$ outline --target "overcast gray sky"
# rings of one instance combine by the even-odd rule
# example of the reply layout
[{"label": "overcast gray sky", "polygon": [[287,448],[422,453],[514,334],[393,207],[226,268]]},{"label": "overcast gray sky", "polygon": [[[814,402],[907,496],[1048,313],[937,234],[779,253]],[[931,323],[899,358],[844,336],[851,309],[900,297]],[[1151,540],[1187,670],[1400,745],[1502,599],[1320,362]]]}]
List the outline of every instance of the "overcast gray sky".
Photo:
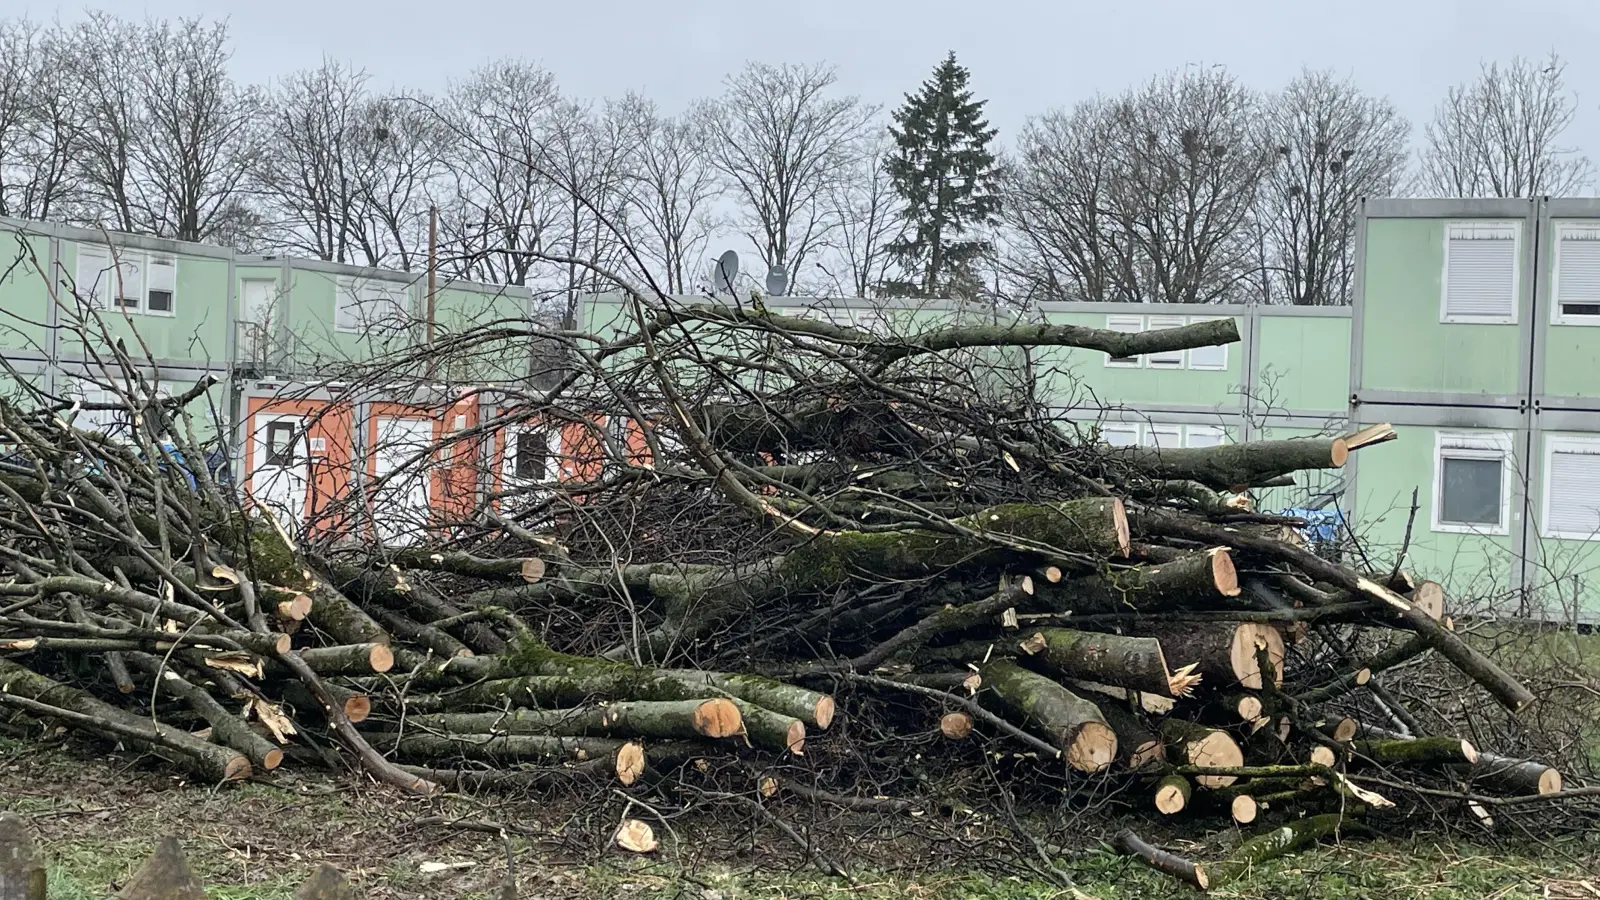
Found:
[{"label": "overcast gray sky", "polygon": [[[1149,0],[1119,3],[1072,0],[790,0],[766,5],[750,0],[441,0],[156,0],[112,2],[90,5],[128,16],[227,16],[237,46],[234,61],[238,77],[258,82],[316,63],[327,53],[370,70],[378,85],[440,90],[448,79],[491,57],[514,56],[535,59],[554,72],[568,93],[588,97],[614,96],[637,88],[670,110],[716,90],[722,77],[748,59],[834,62],[844,89],[877,103],[894,104],[950,49],[972,69],[975,90],[990,100],[991,119],[1006,138],[1032,113],[1129,86],[1163,70],[1188,64],[1226,66],[1255,88],[1275,88],[1305,66],[1333,68],[1372,91],[1390,96],[1419,129],[1446,87],[1474,75],[1481,60],[1558,51],[1569,63],[1568,79],[1582,101],[1579,125],[1568,138],[1594,155],[1600,148],[1600,71],[1600,2],[1589,0],[1418,0]],[[86,6],[29,0],[0,0],[0,10],[41,18],[76,18]]]}]

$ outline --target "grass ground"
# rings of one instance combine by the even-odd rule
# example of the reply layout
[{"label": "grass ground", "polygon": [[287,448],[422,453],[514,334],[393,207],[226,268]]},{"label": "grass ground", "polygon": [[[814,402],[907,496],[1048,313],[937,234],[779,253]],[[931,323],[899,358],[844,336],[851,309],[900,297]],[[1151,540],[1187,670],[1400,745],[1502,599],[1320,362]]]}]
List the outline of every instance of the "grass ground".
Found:
[{"label": "grass ground", "polygon": [[[461,798],[425,802],[346,782],[292,776],[220,790],[188,785],[160,768],[98,755],[85,745],[43,746],[0,739],[0,808],[21,814],[35,824],[50,859],[51,898],[66,900],[107,897],[145,858],[161,835],[176,833],[214,900],[285,900],[317,863],[330,862],[349,874],[369,898],[484,898],[495,896],[505,872],[505,846],[497,835],[417,824],[423,816],[508,822],[524,834],[511,839],[521,899],[640,898],[723,900],[808,898],[1046,900],[1087,897],[1115,900],[1189,895],[1189,890],[1124,858],[1095,851],[1061,863],[1077,881],[1077,895],[1036,877],[914,872],[928,867],[907,864],[879,873],[856,866],[854,887],[806,868],[794,869],[730,858],[707,862],[688,822],[661,829],[663,851],[645,858],[559,840],[564,828],[604,833],[605,823],[583,822],[581,811],[551,809],[537,802],[512,803]],[[1480,898],[1600,898],[1600,880],[1589,873],[1600,849],[1593,839],[1517,852],[1449,842],[1357,843],[1321,848],[1268,864],[1246,881],[1212,893],[1218,896],[1262,900],[1305,898],[1476,900]],[[448,864],[443,871],[424,874],[426,863]]]}]

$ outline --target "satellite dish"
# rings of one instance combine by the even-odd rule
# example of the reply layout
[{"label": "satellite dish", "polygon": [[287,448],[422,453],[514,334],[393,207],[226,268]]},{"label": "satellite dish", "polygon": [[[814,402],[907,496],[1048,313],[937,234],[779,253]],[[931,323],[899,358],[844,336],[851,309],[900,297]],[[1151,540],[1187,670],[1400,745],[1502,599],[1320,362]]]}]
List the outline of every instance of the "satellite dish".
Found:
[{"label": "satellite dish", "polygon": [[788,278],[786,268],[781,265],[771,265],[766,278],[766,292],[768,296],[777,297],[786,296],[788,288]]},{"label": "satellite dish", "polygon": [[717,294],[732,296],[734,292],[734,286],[739,274],[739,261],[738,254],[730,249],[720,256],[713,268],[712,277],[712,284],[713,292]]}]

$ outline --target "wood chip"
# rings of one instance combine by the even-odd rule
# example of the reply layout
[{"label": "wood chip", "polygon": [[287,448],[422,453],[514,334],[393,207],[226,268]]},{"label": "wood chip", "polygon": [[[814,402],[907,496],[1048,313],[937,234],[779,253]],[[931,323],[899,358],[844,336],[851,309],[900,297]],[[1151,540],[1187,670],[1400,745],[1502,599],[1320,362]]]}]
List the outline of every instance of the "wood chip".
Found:
[{"label": "wood chip", "polygon": [[645,822],[635,819],[629,819],[624,822],[617,832],[614,839],[617,845],[626,850],[637,853],[648,853],[657,849],[659,845],[653,833],[653,829]]}]

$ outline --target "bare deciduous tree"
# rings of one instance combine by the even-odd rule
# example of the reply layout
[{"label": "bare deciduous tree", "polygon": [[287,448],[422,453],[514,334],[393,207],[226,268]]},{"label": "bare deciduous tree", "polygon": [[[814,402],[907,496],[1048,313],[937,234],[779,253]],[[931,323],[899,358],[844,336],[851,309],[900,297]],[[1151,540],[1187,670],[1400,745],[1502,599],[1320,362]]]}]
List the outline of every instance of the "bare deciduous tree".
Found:
[{"label": "bare deciduous tree", "polygon": [[1558,142],[1576,115],[1577,101],[1564,84],[1565,63],[1554,52],[1541,62],[1515,57],[1507,67],[1487,62],[1475,82],[1452,87],[1426,130],[1427,145],[1422,155],[1422,189],[1437,195],[1469,197],[1520,197],[1573,194],[1587,185],[1593,170],[1588,158]]},{"label": "bare deciduous tree", "polygon": [[359,222],[362,203],[359,173],[355,170],[357,123],[366,99],[366,75],[328,58],[320,67],[290,75],[277,88],[268,106],[266,132],[274,153],[264,154],[256,171],[257,191],[265,200],[279,230],[274,239],[282,247],[312,254],[319,259],[342,262],[351,261],[354,236],[363,230]]},{"label": "bare deciduous tree", "polygon": [[831,185],[828,196],[831,214],[838,223],[834,238],[830,243],[834,250],[832,262],[840,267],[840,272],[829,271],[831,292],[862,297],[872,297],[894,272],[894,258],[889,247],[905,232],[905,224],[898,212],[899,201],[883,164],[893,148],[892,136],[884,129],[876,129],[863,139],[861,147],[845,177]]},{"label": "bare deciduous tree", "polygon": [[1008,218],[1011,231],[1038,259],[1013,261],[1010,292],[1032,298],[1188,303],[1209,303],[1243,299],[1253,267],[1247,231],[1265,165],[1256,122],[1260,100],[1225,71],[1214,69],[1170,74],[1113,100],[1097,100],[1079,106],[1069,115],[1057,113],[1032,121],[1025,131],[1013,167],[1013,192],[1017,205]]},{"label": "bare deciduous tree", "polygon": [[70,150],[81,118],[66,84],[68,65],[63,42],[57,30],[45,30],[25,19],[0,21],[0,215],[43,220],[65,214],[64,204],[70,204],[74,183],[70,177]]},{"label": "bare deciduous tree", "polygon": [[632,130],[632,157],[627,167],[625,184],[640,251],[647,255],[662,288],[669,293],[682,294],[693,290],[711,233],[719,225],[714,206],[724,191],[710,162],[703,129],[690,117],[664,117],[652,101],[632,94],[621,103],[618,112]]},{"label": "bare deciduous tree", "polygon": [[136,144],[144,127],[144,112],[138,96],[139,27],[97,11],[73,29],[69,39],[76,50],[72,91],[77,96],[84,118],[71,151],[77,177],[83,185],[89,204],[84,216],[94,223],[129,232],[139,231],[147,220],[135,169]]},{"label": "bare deciduous tree", "polygon": [[1272,161],[1262,182],[1259,226],[1262,237],[1262,283],[1268,301],[1301,305],[1332,305],[1348,303],[1354,263],[1354,216],[1360,197],[1395,194],[1405,173],[1409,124],[1388,100],[1365,94],[1349,80],[1339,80],[1330,73],[1306,71],[1266,105],[1265,130]]},{"label": "bare deciduous tree", "polygon": [[560,214],[560,192],[542,170],[549,122],[562,102],[553,76],[534,65],[513,61],[492,63],[452,86],[442,113],[455,139],[448,168],[454,180],[441,223],[443,238],[459,263],[452,269],[464,277],[517,285],[527,284],[535,263],[527,252],[542,249]]},{"label": "bare deciduous tree", "polygon": [[451,139],[448,128],[435,116],[431,101],[424,97],[378,97],[361,105],[356,116],[353,147],[359,207],[359,240],[368,265],[390,265],[409,271],[425,263],[429,208],[433,205]]},{"label": "bare deciduous tree", "polygon": [[[633,136],[625,111],[609,105],[598,114],[586,104],[566,100],[558,106],[543,140],[543,152],[534,163],[559,189],[562,209],[558,240],[571,260],[585,260],[613,269],[624,256],[619,233],[627,229],[627,171]],[[577,313],[580,294],[604,289],[594,272],[570,260],[564,267],[565,316],[568,322]]]},{"label": "bare deciduous tree", "polygon": [[853,96],[832,96],[836,72],[826,65],[773,65],[753,62],[728,80],[724,95],[701,106],[700,117],[708,132],[713,162],[724,175],[745,216],[748,235],[766,266],[786,266],[793,284],[803,278],[803,265],[826,239],[835,222],[827,197],[831,187],[848,172],[858,140],[877,110]]}]

